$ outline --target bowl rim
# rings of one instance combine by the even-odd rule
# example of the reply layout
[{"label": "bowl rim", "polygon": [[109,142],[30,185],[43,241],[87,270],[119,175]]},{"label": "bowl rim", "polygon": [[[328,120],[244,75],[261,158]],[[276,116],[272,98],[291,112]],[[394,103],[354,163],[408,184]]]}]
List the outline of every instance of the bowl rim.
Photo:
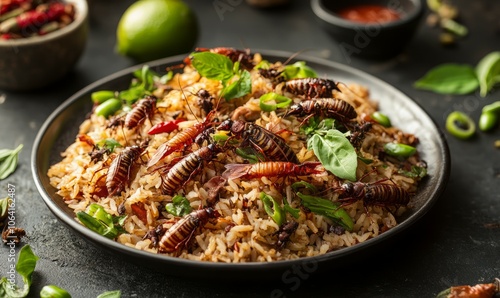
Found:
[{"label": "bowl rim", "polygon": [[75,4],[75,19],[68,25],[62,28],[55,31],[42,36],[36,36],[25,38],[16,39],[10,40],[4,40],[0,39],[0,47],[23,46],[36,44],[50,41],[61,37],[71,33],[85,23],[88,15],[88,5],[87,0],[63,0],[63,2],[67,2]]},{"label": "bowl rim", "polygon": [[[419,16],[423,14],[425,7],[422,0],[407,0],[415,5],[415,9],[408,13],[404,15],[399,19],[394,21],[386,22],[380,22],[366,23],[350,21],[339,16],[325,7],[324,2],[329,0],[311,0],[311,7],[314,14],[322,20],[332,25],[345,28],[364,28],[368,26],[377,26],[381,28],[393,28],[398,27],[419,18]],[[359,3],[349,3],[349,5],[354,5]],[[360,3],[361,4],[366,0],[361,0]]]}]

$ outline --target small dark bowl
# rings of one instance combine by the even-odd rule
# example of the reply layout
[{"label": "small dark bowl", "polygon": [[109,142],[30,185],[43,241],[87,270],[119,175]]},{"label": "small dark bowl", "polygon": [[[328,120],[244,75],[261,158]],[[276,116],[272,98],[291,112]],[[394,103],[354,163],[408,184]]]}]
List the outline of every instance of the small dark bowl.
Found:
[{"label": "small dark bowl", "polygon": [[41,88],[53,83],[60,79],[70,71],[78,61],[85,48],[88,34],[88,6],[86,0],[64,0],[75,5],[75,18],[73,22],[65,27],[45,35],[13,40],[0,40],[0,89],[18,91],[26,91]]},{"label": "small dark bowl", "polygon": [[[346,57],[353,56],[363,58],[386,59],[401,53],[413,36],[419,24],[425,10],[425,6],[422,0],[338,0],[334,1],[328,0],[311,0],[311,6],[313,11],[320,20],[323,26],[338,42],[341,50]],[[393,9],[400,15],[400,19],[393,21],[382,23],[364,23],[351,21],[343,18],[337,13],[341,9],[358,5],[379,5]]]}]

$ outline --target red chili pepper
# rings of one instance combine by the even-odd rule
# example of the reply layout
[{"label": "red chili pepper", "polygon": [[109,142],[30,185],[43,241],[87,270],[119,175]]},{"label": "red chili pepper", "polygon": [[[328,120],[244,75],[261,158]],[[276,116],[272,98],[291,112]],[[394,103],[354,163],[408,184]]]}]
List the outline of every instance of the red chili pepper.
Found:
[{"label": "red chili pepper", "polygon": [[8,1],[0,1],[0,15],[2,15],[7,12],[12,10],[24,4],[31,4],[32,1],[30,0],[12,0]]},{"label": "red chili pepper", "polygon": [[18,28],[22,30],[31,26],[34,26],[38,28],[47,23],[53,21],[55,21],[61,17],[65,12],[65,5],[61,3],[51,3],[45,11],[39,11],[35,10],[24,13],[16,18]]},{"label": "red chili pepper", "polygon": [[149,135],[152,135],[162,133],[169,133],[179,128],[178,123],[185,121],[186,121],[186,119],[180,118],[175,120],[164,122],[159,123],[153,126],[148,132]]}]

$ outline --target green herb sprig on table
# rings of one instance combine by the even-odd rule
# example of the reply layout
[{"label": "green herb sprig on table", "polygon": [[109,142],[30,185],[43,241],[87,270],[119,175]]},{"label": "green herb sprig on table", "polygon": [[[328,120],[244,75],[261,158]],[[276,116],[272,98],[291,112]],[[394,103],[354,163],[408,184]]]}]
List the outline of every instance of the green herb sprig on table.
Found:
[{"label": "green herb sprig on table", "polygon": [[6,178],[14,172],[17,167],[18,161],[18,155],[22,148],[23,148],[23,144],[20,144],[18,147],[12,150],[8,149],[0,149],[0,180],[2,180]]},{"label": "green herb sprig on table", "polygon": [[419,89],[427,90],[443,94],[468,94],[474,92],[479,88],[480,94],[484,98],[496,84],[500,83],[500,51],[496,51],[488,54],[481,59],[475,68],[471,65],[448,63],[439,65],[429,71],[420,79],[415,82],[414,87]]}]

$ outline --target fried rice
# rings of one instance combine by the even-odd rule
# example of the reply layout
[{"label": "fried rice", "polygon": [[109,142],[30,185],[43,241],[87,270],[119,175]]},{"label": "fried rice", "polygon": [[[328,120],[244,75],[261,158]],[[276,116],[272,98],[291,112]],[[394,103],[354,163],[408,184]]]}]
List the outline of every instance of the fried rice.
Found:
[{"label": "fried rice", "polygon": [[[121,244],[158,254],[158,239],[150,236],[156,230],[159,240],[181,217],[168,213],[165,206],[172,201],[172,196],[161,192],[162,179],[174,163],[181,162],[183,157],[206,145],[206,140],[201,146],[195,143],[183,147],[162,159],[153,169],[147,167],[148,159],[153,156],[160,146],[181,132],[203,121],[208,113],[200,106],[199,90],[206,90],[213,96],[216,119],[206,126],[213,127],[227,119],[242,119],[260,126],[281,137],[293,151],[301,163],[318,161],[313,151],[307,147],[306,137],[301,129],[305,119],[286,115],[286,108],[269,112],[261,111],[258,98],[269,92],[278,92],[292,99],[294,103],[300,103],[304,98],[282,90],[255,68],[250,70],[252,84],[251,93],[229,101],[220,98],[222,82],[202,77],[192,65],[187,65],[166,84],[161,84],[152,92],[158,99],[153,115],[131,130],[121,125],[114,126],[109,123],[124,117],[128,111],[122,110],[109,119],[92,113],[81,125],[75,141],[62,154],[62,160],[51,166],[48,172],[51,184],[69,207],[76,212],[85,212],[90,204],[97,203],[113,216],[126,216],[121,233],[114,239]],[[187,198],[193,211],[211,206],[221,215],[193,228],[187,240],[166,255],[200,261],[236,263],[247,262],[267,262],[319,255],[361,243],[376,237],[398,225],[398,218],[411,207],[411,198],[409,204],[366,204],[362,198],[341,206],[353,221],[353,228],[349,230],[341,227],[333,220],[304,208],[291,186],[294,182],[305,181],[317,187],[319,196],[333,202],[338,202],[341,186],[346,182],[320,166],[320,173],[303,176],[272,177],[264,173],[261,177],[249,179],[242,178],[228,179],[214,197],[206,182],[224,172],[226,164],[248,164],[247,160],[235,153],[234,148],[226,148],[209,161],[202,161],[199,171],[180,185],[177,194]],[[357,151],[359,158],[355,176],[368,184],[394,184],[413,196],[421,177],[408,175],[402,169],[424,164],[417,153],[403,160],[385,154],[383,148],[386,143],[400,143],[416,146],[419,139],[394,127],[384,127],[369,117],[378,109],[376,99],[371,99],[367,87],[356,84],[346,85],[339,82],[331,97],[342,99],[354,107],[358,116],[352,122],[360,124],[370,120],[372,127],[365,135]],[[111,196],[103,191],[111,162],[128,146],[144,144],[140,157],[135,160],[122,192]],[[292,208],[301,210],[297,219],[287,212],[285,222],[296,222],[296,228],[287,234],[282,244],[278,246],[281,229],[266,210],[263,201],[258,197],[262,191],[282,204],[285,200]],[[96,144],[105,139],[113,139],[122,144],[111,153],[105,153],[101,159],[91,158]],[[183,117],[186,121],[178,123],[179,128],[173,132],[151,135],[147,134],[153,125]],[[284,66],[280,61],[271,64],[270,68],[281,70]],[[253,54],[253,62],[256,66],[263,58],[258,54]],[[231,138],[236,144],[240,140]]]}]

